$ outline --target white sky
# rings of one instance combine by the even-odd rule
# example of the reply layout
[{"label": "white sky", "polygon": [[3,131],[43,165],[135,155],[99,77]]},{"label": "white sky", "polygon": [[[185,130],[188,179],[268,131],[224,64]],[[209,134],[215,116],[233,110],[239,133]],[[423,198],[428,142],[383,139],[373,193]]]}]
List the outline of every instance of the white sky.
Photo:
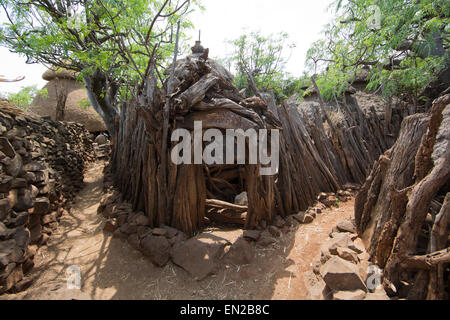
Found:
[{"label": "white sky", "polygon": [[[202,34],[202,44],[210,49],[210,57],[223,57],[230,49],[226,41],[237,38],[245,31],[259,30],[266,35],[273,33],[286,32],[290,35],[290,42],[297,44],[287,66],[287,71],[299,77],[304,69],[306,52],[312,43],[319,38],[324,26],[332,18],[328,8],[332,0],[204,0],[205,11],[194,13],[191,17],[196,29],[191,32],[193,40],[198,38],[198,29]],[[25,64],[26,59],[10,52],[5,48],[0,47],[0,74],[9,78],[14,78],[25,75],[26,79],[18,83],[0,83],[0,93],[19,91],[21,87],[35,84],[42,88],[47,83],[41,77],[46,68],[36,64],[30,65]]]}]

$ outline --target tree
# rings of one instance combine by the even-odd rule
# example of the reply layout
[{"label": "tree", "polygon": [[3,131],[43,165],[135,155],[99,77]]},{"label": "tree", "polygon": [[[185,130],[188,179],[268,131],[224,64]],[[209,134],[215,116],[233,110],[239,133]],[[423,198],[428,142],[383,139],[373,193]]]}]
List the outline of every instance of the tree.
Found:
[{"label": "tree", "polygon": [[314,43],[307,54],[309,70],[315,74],[320,73],[318,84],[326,99],[332,99],[334,94],[341,95],[357,72],[363,68],[370,68],[371,76],[368,88],[374,90],[381,90],[384,96],[403,95],[412,103],[417,104],[423,90],[435,80],[441,77],[441,82],[448,82],[448,69],[450,65],[448,52],[449,40],[450,3],[446,0],[420,0],[416,1],[402,0],[359,0],[349,1],[339,0],[334,2],[338,18],[326,27],[324,34],[325,38]]},{"label": "tree", "polygon": [[26,110],[31,104],[34,98],[39,94],[44,96],[44,98],[47,94],[47,90],[43,89],[44,90],[38,90],[36,84],[32,86],[22,87],[22,88],[19,92],[15,93],[11,93],[7,94],[7,98],[11,104],[12,103],[15,106],[24,110]]},{"label": "tree", "polygon": [[259,32],[253,31],[248,34],[244,34],[238,38],[229,42],[233,48],[232,54],[227,60],[229,66],[233,65],[237,72],[234,82],[236,86],[240,89],[248,88],[248,93],[258,95],[260,91],[272,91],[279,100],[286,98],[285,89],[290,89],[291,91],[297,80],[285,72],[285,66],[288,60],[285,56],[286,49],[292,49],[296,46],[288,41],[288,34],[284,33],[280,33],[275,35],[264,36]]},{"label": "tree", "polygon": [[[80,77],[84,80],[91,104],[100,115],[111,133],[115,132],[114,120],[118,113],[118,100],[127,98],[141,90],[144,82],[150,75],[151,70],[158,74],[160,82],[164,81],[164,69],[173,50],[174,24],[188,14],[193,7],[198,7],[199,0],[174,1],[170,0],[129,0],[125,1],[105,0],[70,0],[66,1],[36,0],[27,1],[11,0],[0,0],[0,4],[4,12],[8,22],[0,28],[0,44],[17,53],[25,55],[28,63],[40,63],[80,72]],[[182,29],[190,28],[191,23],[183,18]]]}]

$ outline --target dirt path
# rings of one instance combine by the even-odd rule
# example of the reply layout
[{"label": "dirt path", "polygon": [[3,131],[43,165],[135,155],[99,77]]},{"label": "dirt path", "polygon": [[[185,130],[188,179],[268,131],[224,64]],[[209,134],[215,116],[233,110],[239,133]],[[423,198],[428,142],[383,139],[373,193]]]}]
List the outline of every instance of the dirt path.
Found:
[{"label": "dirt path", "polygon": [[[102,193],[103,163],[97,163],[90,167],[85,175],[86,186],[76,199],[70,213],[62,218],[59,228],[52,236],[47,246],[40,249],[35,259],[36,266],[31,275],[36,278],[32,287],[23,293],[6,297],[10,299],[47,299],[53,297],[48,293],[66,286],[67,269],[73,266],[80,267],[82,276],[82,291],[94,299],[296,299],[318,298],[321,293],[312,290],[317,281],[312,271],[312,265],[319,257],[320,245],[328,236],[333,226],[342,220],[351,219],[354,201],[342,204],[341,208],[326,210],[311,225],[303,225],[282,236],[274,245],[268,248],[256,250],[254,262],[246,266],[225,268],[216,275],[199,282],[193,280],[184,270],[170,263],[164,268],[157,268],[140,253],[133,249],[125,242],[114,238],[102,230],[102,218],[96,214]],[[230,233],[240,236],[241,230],[231,230]]]}]

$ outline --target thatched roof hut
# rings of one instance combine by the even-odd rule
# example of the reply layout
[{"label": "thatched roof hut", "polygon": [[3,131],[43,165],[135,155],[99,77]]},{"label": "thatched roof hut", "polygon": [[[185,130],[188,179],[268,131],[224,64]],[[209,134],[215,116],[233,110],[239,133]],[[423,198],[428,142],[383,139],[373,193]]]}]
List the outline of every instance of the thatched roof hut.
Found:
[{"label": "thatched roof hut", "polygon": [[43,89],[47,89],[48,95],[46,98],[39,94],[33,101],[30,111],[41,116],[49,116],[53,119],[56,119],[57,94],[57,90],[67,90],[67,97],[64,121],[76,122],[82,124],[91,132],[99,132],[107,130],[103,121],[96,111],[90,106],[86,106],[88,101],[88,96],[83,83],[77,81],[78,74],[72,71],[59,69],[48,69],[43,75],[43,79],[50,82]]}]

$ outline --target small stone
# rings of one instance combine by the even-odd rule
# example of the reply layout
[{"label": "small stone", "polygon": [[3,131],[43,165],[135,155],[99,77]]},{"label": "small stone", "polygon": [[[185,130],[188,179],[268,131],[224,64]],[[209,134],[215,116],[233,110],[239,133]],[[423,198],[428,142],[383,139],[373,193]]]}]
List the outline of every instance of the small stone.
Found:
[{"label": "small stone", "polygon": [[268,229],[268,230],[273,237],[280,237],[281,235],[281,231],[275,226],[270,226]]},{"label": "small stone", "polygon": [[244,206],[248,205],[248,196],[247,192],[242,192],[242,193],[236,196],[235,199],[235,204]]},{"label": "small stone", "polygon": [[276,216],[274,222],[274,224],[277,228],[282,229],[285,225],[286,224],[284,220],[280,216]]},{"label": "small stone", "polygon": [[152,234],[155,236],[161,236],[165,237],[168,233],[167,229],[160,228],[156,228],[152,230]]},{"label": "small stone", "polygon": [[301,223],[306,224],[308,224],[313,222],[314,221],[314,217],[312,215],[308,214],[307,213],[304,217],[303,222]]},{"label": "small stone", "polygon": [[47,166],[42,162],[34,161],[24,165],[23,168],[25,171],[29,171],[34,172],[41,171],[47,169]]},{"label": "small stone", "polygon": [[304,217],[306,213],[304,212],[300,212],[295,215],[293,215],[293,218],[299,222],[301,224],[303,223]]},{"label": "small stone", "polygon": [[120,227],[120,231],[128,235],[135,233],[137,233],[137,225],[133,223],[126,223]]},{"label": "small stone", "polygon": [[43,215],[48,213],[50,209],[50,202],[48,198],[46,197],[40,197],[42,198],[37,198],[35,202],[34,209],[33,213],[39,215]]},{"label": "small stone", "polygon": [[348,248],[337,248],[337,255],[343,259],[351,262],[355,264],[357,264],[359,263],[359,259],[357,254],[352,250]]},{"label": "small stone", "polygon": [[358,238],[348,246],[351,250],[355,251],[357,254],[361,254],[366,251],[366,250],[363,243],[362,244],[362,240]]},{"label": "small stone", "polygon": [[251,263],[254,257],[254,248],[243,238],[239,238],[229,249],[229,250],[225,257],[225,261],[231,263],[235,265],[246,265]]},{"label": "small stone", "polygon": [[140,215],[135,218],[135,223],[139,226],[148,226],[150,223],[150,219],[147,217],[143,215]]},{"label": "small stone", "polygon": [[259,246],[266,247],[274,243],[276,243],[276,241],[268,231],[267,230],[262,232],[259,239],[257,243]]},{"label": "small stone", "polygon": [[245,230],[243,234],[243,237],[249,240],[254,241],[258,241],[260,237],[261,233],[260,231],[254,230]]},{"label": "small stone", "polygon": [[171,246],[167,239],[161,236],[155,236],[151,235],[142,240],[141,245],[143,254],[149,257],[152,263],[159,267],[164,267],[168,262],[170,258],[170,254]]},{"label": "small stone", "polygon": [[152,234],[152,232],[151,228],[144,226],[139,226],[137,229],[137,233],[140,239],[142,239]]},{"label": "small stone", "polygon": [[179,231],[177,229],[167,226],[164,226],[160,227],[167,230],[166,238],[167,237],[169,239],[173,238],[177,235]]},{"label": "small stone", "polygon": [[135,249],[138,250],[140,250],[140,244],[141,242],[139,237],[136,232],[133,234],[129,235],[128,239],[127,239],[129,244]]},{"label": "small stone", "polygon": [[338,223],[337,226],[336,226],[339,232],[345,232],[355,234],[357,233],[355,225],[352,222],[348,221],[342,221]]},{"label": "small stone", "polygon": [[122,230],[118,229],[116,230],[115,230],[113,234],[113,238],[121,239],[125,239],[129,236],[125,233],[121,232],[121,231]]},{"label": "small stone", "polygon": [[110,219],[106,221],[104,226],[103,229],[103,230],[107,232],[114,233],[118,228],[117,221],[114,219]]}]

